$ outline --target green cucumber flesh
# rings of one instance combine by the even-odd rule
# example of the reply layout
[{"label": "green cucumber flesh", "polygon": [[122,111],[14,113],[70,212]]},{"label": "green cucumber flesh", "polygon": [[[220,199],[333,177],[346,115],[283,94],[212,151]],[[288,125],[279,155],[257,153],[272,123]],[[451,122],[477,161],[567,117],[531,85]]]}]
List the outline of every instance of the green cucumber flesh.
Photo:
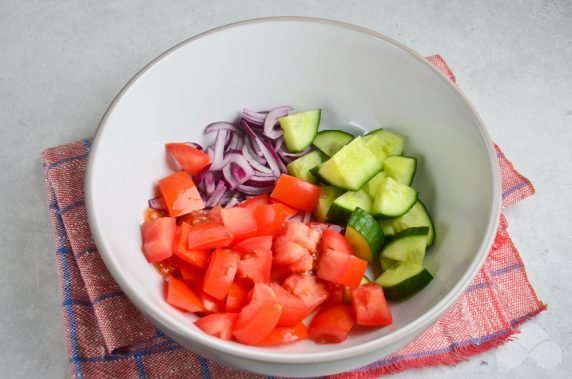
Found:
[{"label": "green cucumber flesh", "polygon": [[381,256],[380,257],[380,265],[383,273],[385,271],[398,261],[392,259]]},{"label": "green cucumber flesh", "polygon": [[317,206],[314,214],[318,222],[324,222],[328,221],[327,215],[330,208],[335,199],[342,195],[344,191],[338,188],[330,186],[321,186],[321,191]]},{"label": "green cucumber flesh", "polygon": [[398,182],[406,185],[410,185],[413,181],[416,170],[417,164],[417,159],[413,157],[403,156],[391,156],[386,159],[383,163],[384,171],[386,175],[394,179]]},{"label": "green cucumber flesh", "polygon": [[388,300],[400,300],[411,296],[423,289],[430,283],[433,277],[422,265],[410,262],[397,262],[388,268],[376,279],[376,283],[380,285],[384,290],[384,294]]},{"label": "green cucumber flesh", "polygon": [[382,166],[375,156],[367,147],[362,137],[357,137],[346,145],[329,159],[321,165],[318,171],[319,176],[330,184],[343,189],[357,191],[368,181],[379,172],[381,171]]},{"label": "green cucumber flesh", "polygon": [[383,148],[383,142],[376,136],[370,136],[368,137],[364,137],[367,146],[370,150],[376,157],[381,164],[383,164],[384,160],[389,156]]},{"label": "green cucumber flesh", "polygon": [[331,157],[340,150],[343,146],[347,145],[350,141],[354,139],[354,136],[350,133],[339,130],[323,130],[318,133],[312,143],[315,147],[321,151],[329,157]]},{"label": "green cucumber flesh", "polygon": [[298,178],[311,183],[317,183],[317,179],[311,174],[310,170],[318,166],[326,159],[325,155],[321,152],[316,150],[302,156],[291,162],[286,166],[290,174]]},{"label": "green cucumber flesh", "polygon": [[371,263],[376,261],[378,257],[379,251],[383,243],[384,236],[382,231],[374,218],[367,212],[360,208],[356,208],[352,213],[348,221],[345,233],[345,236],[349,243],[351,245],[355,255]]},{"label": "green cucumber flesh", "polygon": [[358,207],[369,213],[371,206],[371,198],[361,190],[359,191],[348,191],[334,200],[327,214],[327,219],[338,224],[345,224],[352,214],[353,211]]},{"label": "green cucumber flesh", "polygon": [[289,152],[294,153],[302,152],[311,145],[316,135],[317,135],[321,116],[321,109],[294,114],[277,119],[283,131],[284,144]]},{"label": "green cucumber flesh", "polygon": [[404,138],[398,134],[389,131],[384,129],[377,129],[366,134],[364,138],[369,140],[377,136],[377,140],[375,143],[375,147],[372,146],[372,148],[380,149],[384,152],[386,156],[390,156],[399,155],[403,154]]},{"label": "green cucumber flesh", "polygon": [[405,261],[422,265],[427,245],[427,236],[429,229],[428,227],[416,227],[412,228],[406,229],[396,234],[392,240],[382,249],[380,256],[397,261]]},{"label": "green cucumber flesh", "polygon": [[382,171],[377,174],[371,179],[362,187],[362,191],[364,191],[372,200],[374,197],[377,189],[380,184],[387,176],[383,171]]},{"label": "green cucumber flesh", "polygon": [[390,177],[386,177],[379,185],[375,194],[371,210],[371,212],[374,216],[385,217],[396,217],[405,213],[414,205],[417,200],[418,194],[416,190],[404,184],[399,183]]},{"label": "green cucumber flesh", "polygon": [[391,236],[408,228],[424,226],[430,228],[427,237],[427,248],[433,244],[435,237],[435,229],[434,224],[430,215],[423,203],[419,200],[404,214],[395,218],[379,220],[379,224],[385,234]]}]

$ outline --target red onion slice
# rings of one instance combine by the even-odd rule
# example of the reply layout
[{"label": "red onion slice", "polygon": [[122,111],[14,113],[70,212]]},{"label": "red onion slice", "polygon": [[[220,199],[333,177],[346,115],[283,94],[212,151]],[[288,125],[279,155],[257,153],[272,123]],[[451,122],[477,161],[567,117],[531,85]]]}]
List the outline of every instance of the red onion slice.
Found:
[{"label": "red onion slice", "polygon": [[217,205],[219,203],[223,196],[226,192],[226,187],[224,181],[222,181],[222,180],[218,182],[214,192],[213,193],[208,199],[205,205],[208,207],[213,207]]},{"label": "red onion slice", "polygon": [[192,142],[185,142],[184,144],[192,147],[197,149],[201,151],[204,151],[204,149],[200,144]]},{"label": "red onion slice", "polygon": [[[229,189],[233,190],[239,185],[244,183],[250,179],[255,173],[254,169],[250,165],[244,156],[237,153],[230,153],[224,160],[225,164],[222,170],[223,176],[225,180],[229,185]],[[238,166],[235,169],[233,165]],[[240,171],[236,169],[240,167]]]},{"label": "red onion slice", "polygon": [[256,187],[243,184],[242,184],[237,187],[238,191],[246,195],[252,196],[259,195],[271,192],[274,186],[264,187]]},{"label": "red onion slice", "polygon": [[223,158],[225,144],[225,140],[228,132],[229,131],[225,129],[219,130],[215,141],[214,150],[211,167],[210,169],[215,171],[219,170],[223,167],[224,163]]},{"label": "red onion slice", "polygon": [[278,118],[282,117],[287,116],[289,111],[293,110],[293,108],[286,106],[281,106],[271,110],[266,116],[264,123],[264,135],[272,139],[276,139],[282,135],[282,130],[273,128],[277,122]]},{"label": "red onion slice", "polygon": [[205,129],[203,133],[208,134],[212,132],[219,131],[223,130],[230,131],[237,133],[241,133],[241,131],[238,127],[231,123],[222,121],[218,121],[220,122],[215,122],[208,125]]},{"label": "red onion slice", "polygon": [[166,205],[162,197],[155,197],[157,198],[150,199],[148,202],[149,207],[158,210],[164,210],[166,209]]},{"label": "red onion slice", "polygon": [[250,148],[250,144],[246,142],[243,146],[242,150],[242,154],[253,168],[260,173],[265,173],[272,174],[272,170],[263,164],[267,162],[264,159],[264,163],[262,163],[258,160],[262,159],[257,156],[252,154]]}]

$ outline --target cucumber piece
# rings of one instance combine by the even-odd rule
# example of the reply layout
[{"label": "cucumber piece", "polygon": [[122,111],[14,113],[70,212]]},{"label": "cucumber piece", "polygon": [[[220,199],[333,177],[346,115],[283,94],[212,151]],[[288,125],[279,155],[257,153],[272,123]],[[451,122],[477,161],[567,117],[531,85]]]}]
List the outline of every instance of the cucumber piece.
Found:
[{"label": "cucumber piece", "polygon": [[388,258],[386,258],[382,256],[380,256],[380,264],[382,271],[383,272],[396,263],[398,261]]},{"label": "cucumber piece", "polygon": [[371,200],[367,194],[361,190],[356,192],[352,191],[349,191],[338,197],[334,200],[327,214],[327,219],[338,224],[345,224],[352,214],[353,210],[359,207],[369,213],[371,206]]},{"label": "cucumber piece", "polygon": [[360,285],[366,284],[371,282],[371,278],[370,280],[365,274],[362,278],[361,282],[360,280]]},{"label": "cucumber piece", "polygon": [[369,137],[364,137],[364,139],[366,143],[366,145],[370,150],[376,157],[382,165],[384,161],[388,156],[386,152],[383,148],[381,140],[375,136],[371,136]]},{"label": "cucumber piece", "polygon": [[317,183],[317,179],[311,174],[310,170],[315,167],[320,165],[326,158],[326,157],[322,152],[318,151],[313,151],[293,161],[286,166],[290,174],[296,177],[311,183]]},{"label": "cucumber piece", "polygon": [[278,119],[279,124],[283,131],[284,144],[289,152],[294,153],[301,152],[311,145],[318,131],[321,115],[321,110],[318,109],[286,116]]},{"label": "cucumber piece", "polygon": [[318,222],[324,222],[328,220],[327,215],[330,208],[335,199],[342,195],[344,191],[338,188],[330,186],[321,186],[321,191],[317,206],[314,214]]},{"label": "cucumber piece", "polygon": [[391,156],[386,159],[383,163],[384,171],[386,175],[394,179],[398,182],[403,184],[410,185],[413,181],[416,170],[417,164],[417,159],[413,157],[403,156]]},{"label": "cucumber piece", "polygon": [[380,150],[384,152],[386,156],[402,155],[403,153],[404,141],[403,137],[395,133],[386,130],[382,128],[367,133],[364,137],[366,140],[370,140],[377,136],[377,141],[373,142],[371,148],[378,150]]},{"label": "cucumber piece", "polygon": [[362,137],[357,137],[346,145],[329,159],[321,165],[318,171],[318,175],[330,184],[343,189],[357,191],[376,174],[381,171],[382,165],[377,159],[375,155],[369,150]]},{"label": "cucumber piece", "polygon": [[362,187],[362,191],[363,191],[372,199],[374,198],[376,191],[380,184],[387,176],[383,171],[382,171],[377,174]]},{"label": "cucumber piece", "polygon": [[380,184],[375,194],[371,211],[374,216],[387,217],[396,217],[405,213],[414,205],[417,200],[418,194],[416,190],[404,184],[399,183],[390,177],[386,177]]},{"label": "cucumber piece", "polygon": [[385,298],[392,300],[400,300],[411,296],[427,286],[434,277],[422,266],[412,262],[397,262],[388,268],[376,279],[376,283],[383,287]]},{"label": "cucumber piece", "polygon": [[326,155],[329,157],[331,157],[340,150],[343,146],[347,145],[350,141],[354,139],[354,136],[350,133],[339,130],[325,130],[318,132],[312,144]]},{"label": "cucumber piece", "polygon": [[358,207],[352,213],[348,221],[345,233],[345,236],[349,243],[351,245],[355,255],[371,263],[377,260],[380,249],[383,243],[384,236],[382,231],[374,218],[366,211]]},{"label": "cucumber piece", "polygon": [[391,236],[403,230],[414,227],[427,226],[429,230],[427,237],[427,248],[433,244],[435,237],[435,228],[430,215],[423,203],[419,199],[409,211],[399,217],[388,219],[379,220],[379,224],[385,234]]},{"label": "cucumber piece", "polygon": [[427,243],[428,227],[415,227],[406,229],[396,234],[394,238],[382,249],[380,256],[397,261],[406,261],[419,264],[423,264]]}]

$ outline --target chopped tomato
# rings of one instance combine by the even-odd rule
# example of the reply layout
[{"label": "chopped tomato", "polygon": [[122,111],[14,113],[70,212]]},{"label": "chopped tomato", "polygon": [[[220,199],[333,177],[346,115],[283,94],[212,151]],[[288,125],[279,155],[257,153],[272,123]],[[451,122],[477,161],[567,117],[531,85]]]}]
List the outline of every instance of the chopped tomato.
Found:
[{"label": "chopped tomato", "polygon": [[278,304],[269,303],[259,300],[252,300],[249,304],[242,309],[233,327],[233,336],[241,343],[249,345],[254,345],[260,342],[270,334],[277,324],[282,311],[282,306]]},{"label": "chopped tomato", "polygon": [[302,321],[310,312],[302,300],[285,289],[277,283],[270,283],[269,286],[273,290],[275,297],[275,303],[282,305],[282,313],[277,325],[280,326],[293,326]]},{"label": "chopped tomato", "polygon": [[352,291],[353,308],[356,316],[356,321],[358,325],[375,326],[386,326],[392,324],[392,315],[384,295],[383,290],[377,283],[367,283]]},{"label": "chopped tomato", "polygon": [[317,231],[321,233],[322,233],[323,230],[330,229],[341,233],[343,231],[344,227],[340,226],[341,225],[327,223],[317,222],[309,222],[307,225],[313,230]]},{"label": "chopped tomato", "polygon": [[301,259],[305,255],[309,255],[309,253],[306,249],[295,242],[291,241],[285,236],[279,236],[274,243],[274,261],[276,264],[287,265],[291,264]]},{"label": "chopped tomato", "polygon": [[196,210],[182,216],[178,217],[177,218],[177,224],[180,224],[184,222],[188,223],[190,225],[195,225],[209,220],[208,216],[208,212],[204,209],[199,209],[201,210]]},{"label": "chopped tomato", "polygon": [[256,236],[258,231],[258,227],[254,213],[254,209],[250,208],[235,207],[231,208],[224,208],[220,210],[223,225],[235,236],[235,242]]},{"label": "chopped tomato", "polygon": [[269,203],[278,205],[281,209],[285,211],[286,215],[286,219],[288,219],[293,216],[301,212],[297,209],[285,204],[282,202],[278,200],[273,198],[269,198]]},{"label": "chopped tomato", "polygon": [[290,343],[300,340],[306,339],[308,336],[308,329],[303,322],[299,322],[299,323],[293,326],[279,326],[275,327],[269,335],[256,344],[259,346],[271,346]]},{"label": "chopped tomato", "polygon": [[164,199],[168,214],[172,217],[182,216],[196,210],[203,209],[205,205],[203,202],[196,186],[189,174],[184,171],[179,171],[164,178],[159,181],[159,188],[161,195]]},{"label": "chopped tomato", "polygon": [[282,206],[278,204],[268,204],[259,206],[255,209],[254,213],[258,228],[258,235],[261,236],[268,235],[272,236],[280,233],[284,222],[287,216],[286,212]]},{"label": "chopped tomato", "polygon": [[180,263],[173,256],[154,264],[157,269],[164,279],[166,279],[171,275],[177,275],[180,271]]},{"label": "chopped tomato", "polygon": [[226,309],[225,308],[225,302],[211,296],[203,291],[201,291],[200,295],[203,305],[205,314],[206,313],[217,313],[221,312]]},{"label": "chopped tomato", "polygon": [[210,254],[210,251],[204,250],[190,250],[187,248],[188,236],[191,227],[188,223],[184,222],[177,227],[175,235],[173,247],[173,252],[176,257],[199,268],[206,268]]},{"label": "chopped tomato", "polygon": [[208,216],[208,220],[209,220],[218,224],[222,225],[223,223],[221,215],[221,212],[220,212],[222,208],[220,205],[217,205],[209,211]]},{"label": "chopped tomato", "polygon": [[309,254],[305,254],[297,261],[293,263],[288,266],[291,272],[294,273],[304,273],[309,271],[312,270],[314,263],[314,258],[313,256]]},{"label": "chopped tomato", "polygon": [[222,300],[226,297],[230,286],[233,281],[237,271],[239,258],[239,254],[227,249],[216,249],[212,254],[209,264],[204,277],[203,291],[217,299]]},{"label": "chopped tomato", "polygon": [[233,249],[241,253],[248,253],[252,252],[256,250],[272,250],[272,236],[262,236],[260,237],[256,237],[247,239],[240,242],[234,245],[233,244]]},{"label": "chopped tomato", "polygon": [[210,159],[206,153],[191,146],[183,143],[168,143],[166,146],[166,150],[181,168],[194,176],[198,175],[204,168],[210,164]]},{"label": "chopped tomato", "polygon": [[214,336],[220,338],[224,340],[230,340],[232,337],[232,328],[238,317],[238,313],[212,313],[214,314],[207,315],[200,318],[194,322],[195,325],[209,335]]},{"label": "chopped tomato", "polygon": [[300,245],[306,249],[311,253],[316,251],[318,243],[320,239],[320,233],[313,230],[303,223],[299,222],[289,222],[285,224],[284,233],[286,238]]},{"label": "chopped tomato", "polygon": [[167,216],[165,211],[151,208],[146,208],[144,214],[144,222],[154,220],[158,218]]},{"label": "chopped tomato", "polygon": [[341,303],[351,305],[352,303],[352,289],[348,286],[343,285],[330,282],[324,282],[329,293],[329,296],[325,304],[330,304]]},{"label": "chopped tomato", "polygon": [[204,270],[200,269],[185,262],[180,262],[179,270],[182,278],[186,283],[194,288],[201,289],[202,287],[204,276]]},{"label": "chopped tomato", "polygon": [[274,264],[273,262],[271,269],[271,277],[270,281],[272,282],[276,282],[281,283],[293,273],[290,269],[289,265],[284,265]]},{"label": "chopped tomato", "polygon": [[173,241],[175,236],[176,222],[174,218],[166,217],[162,217],[154,220],[144,222],[141,227],[143,245],[142,247],[143,253],[149,263],[156,263],[164,259],[169,258],[172,254],[172,249]]},{"label": "chopped tomato", "polygon": [[261,205],[264,205],[269,204],[269,199],[268,195],[264,194],[256,196],[254,196],[247,199],[242,202],[237,206],[247,208],[252,208],[254,209]]},{"label": "chopped tomato", "polygon": [[311,321],[309,328],[309,335],[311,339],[320,344],[329,343],[336,343],[344,341],[346,339],[354,324],[350,307],[343,304],[334,304],[320,309]]},{"label": "chopped tomato", "polygon": [[234,281],[229,287],[228,293],[226,299],[225,312],[238,312],[247,304],[248,292],[247,288],[242,284],[236,281]]},{"label": "chopped tomato", "polygon": [[313,275],[305,274],[292,274],[283,283],[284,288],[301,299],[309,310],[312,311],[328,298],[328,293],[323,284],[319,283]]},{"label": "chopped tomato", "polygon": [[212,222],[206,222],[195,225],[192,225],[188,233],[187,248],[191,250],[207,250],[216,248],[227,247],[233,242],[234,236],[230,231],[223,226]]},{"label": "chopped tomato", "polygon": [[276,295],[270,285],[262,283],[256,283],[253,288],[249,296],[251,300],[258,300],[269,303],[277,303],[277,299]]},{"label": "chopped tomato", "polygon": [[270,250],[257,249],[250,252],[242,253],[238,266],[238,275],[243,278],[247,278],[251,280],[255,283],[268,283],[270,279],[272,260],[272,251]]},{"label": "chopped tomato", "polygon": [[331,229],[326,229],[322,231],[321,244],[321,251],[323,254],[326,250],[331,249],[340,252],[349,254],[353,254],[351,246],[344,236],[342,234]]},{"label": "chopped tomato", "polygon": [[168,278],[166,299],[167,303],[182,310],[194,313],[205,311],[201,298],[189,287],[182,281],[172,276]]},{"label": "chopped tomato", "polygon": [[271,197],[276,199],[288,205],[301,210],[309,212],[313,212],[317,205],[320,195],[320,187],[297,178],[283,173],[277,181]]},{"label": "chopped tomato", "polygon": [[358,287],[366,271],[368,262],[353,255],[331,249],[327,249],[321,256],[318,263],[318,267],[317,276],[321,279],[355,288]]},{"label": "chopped tomato", "polygon": [[291,265],[297,263],[292,268],[294,272],[305,271],[312,268],[312,263],[313,259],[311,253],[315,252],[320,237],[318,232],[312,230],[302,223],[298,222],[287,222],[284,228],[284,234],[276,238],[274,245],[274,259],[275,263],[283,265]]}]

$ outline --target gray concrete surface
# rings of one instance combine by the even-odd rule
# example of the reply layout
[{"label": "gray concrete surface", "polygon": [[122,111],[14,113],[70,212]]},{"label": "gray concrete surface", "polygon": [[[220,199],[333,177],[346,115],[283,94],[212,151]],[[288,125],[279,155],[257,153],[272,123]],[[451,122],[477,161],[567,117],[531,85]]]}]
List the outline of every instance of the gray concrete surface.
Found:
[{"label": "gray concrete surface", "polygon": [[459,366],[414,370],[396,376],[402,378],[512,377],[516,378],[569,377],[572,366],[572,305],[570,273],[572,265],[571,243],[572,127],[572,2],[563,0],[543,1],[422,1],[154,1],[0,0],[0,216],[0,378],[59,378],[68,376],[54,247],[48,215],[40,155],[43,149],[92,135],[106,107],[123,84],[153,57],[180,41],[205,30],[234,21],[271,15],[297,15],[329,18],[354,23],[386,34],[427,55],[441,53],[455,70],[459,84],[479,110],[492,135],[517,167],[535,182],[537,195],[506,211],[512,233],[538,294],[550,306],[547,311],[523,327],[521,338],[503,348],[475,357]]}]

